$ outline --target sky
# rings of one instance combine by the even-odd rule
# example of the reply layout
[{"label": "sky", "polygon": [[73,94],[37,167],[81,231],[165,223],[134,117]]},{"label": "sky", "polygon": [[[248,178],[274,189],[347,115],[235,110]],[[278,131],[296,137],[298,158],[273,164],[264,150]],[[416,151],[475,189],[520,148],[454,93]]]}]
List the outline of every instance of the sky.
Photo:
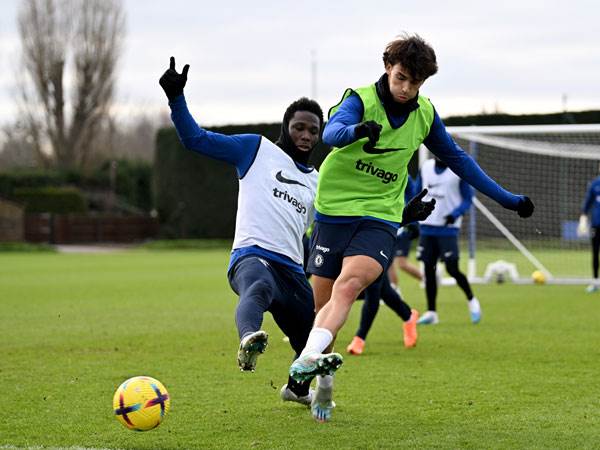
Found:
[{"label": "sky", "polygon": [[[431,0],[423,2],[344,0],[263,1],[147,0],[122,0],[128,22],[125,43],[117,74],[118,86],[114,112],[125,121],[137,114],[168,114],[168,105],[157,80],[167,67],[170,55],[175,56],[178,70],[185,64],[191,65],[185,92],[191,111],[199,123],[207,125],[280,121],[287,104],[302,96],[316,97],[325,111],[338,102],[346,87],[358,87],[375,82],[383,72],[382,53],[386,44],[401,32],[417,33],[431,44],[437,55],[439,71],[422,86],[421,93],[431,99],[441,117],[497,111],[518,114],[600,109],[600,3],[584,0],[504,0],[500,2]],[[0,124],[10,123],[16,115],[14,96],[19,67],[19,42],[16,21],[20,0],[0,0]]]}]

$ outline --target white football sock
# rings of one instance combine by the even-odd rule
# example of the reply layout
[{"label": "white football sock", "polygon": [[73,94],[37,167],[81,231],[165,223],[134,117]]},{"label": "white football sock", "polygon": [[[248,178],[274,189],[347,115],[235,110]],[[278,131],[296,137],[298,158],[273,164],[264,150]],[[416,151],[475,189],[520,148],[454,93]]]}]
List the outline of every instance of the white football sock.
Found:
[{"label": "white football sock", "polygon": [[331,375],[327,375],[323,376],[317,376],[317,383],[318,387],[327,389],[328,388],[332,388],[333,384],[333,376]]},{"label": "white football sock", "polygon": [[324,328],[318,328],[316,327],[311,330],[304,349],[301,354],[301,356],[314,353],[322,353],[329,345],[333,340],[333,335],[328,329]]}]

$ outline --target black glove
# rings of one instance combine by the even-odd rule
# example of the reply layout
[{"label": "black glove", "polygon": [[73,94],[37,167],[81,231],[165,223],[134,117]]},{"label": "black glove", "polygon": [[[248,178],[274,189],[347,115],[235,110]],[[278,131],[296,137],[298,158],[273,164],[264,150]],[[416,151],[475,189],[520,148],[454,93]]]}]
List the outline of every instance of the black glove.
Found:
[{"label": "black glove", "polygon": [[517,211],[519,216],[523,218],[527,218],[531,216],[533,213],[535,208],[533,202],[526,196],[524,196],[520,201],[517,207]]},{"label": "black glove", "polygon": [[445,216],[445,226],[450,225],[455,223],[456,219],[453,215],[449,214],[450,215]]},{"label": "black glove", "polygon": [[412,241],[413,240],[418,238],[420,234],[419,224],[415,223],[410,223],[404,226],[404,231],[403,231],[406,235],[407,238]]},{"label": "black glove", "polygon": [[159,80],[159,83],[170,101],[183,94],[183,90],[187,81],[187,75],[189,68],[189,64],[185,64],[180,75],[175,69],[175,57],[170,57],[170,68],[163,74]]},{"label": "black glove", "polygon": [[427,194],[428,190],[424,188],[419,194],[411,199],[405,207],[403,213],[401,226],[413,222],[425,220],[433,211],[435,206],[436,200],[432,199],[429,201],[422,201],[423,197]]},{"label": "black glove", "polygon": [[381,125],[374,121],[367,121],[359,124],[355,127],[355,135],[356,139],[359,139],[367,137],[369,140],[369,144],[374,147],[379,138],[382,129]]}]

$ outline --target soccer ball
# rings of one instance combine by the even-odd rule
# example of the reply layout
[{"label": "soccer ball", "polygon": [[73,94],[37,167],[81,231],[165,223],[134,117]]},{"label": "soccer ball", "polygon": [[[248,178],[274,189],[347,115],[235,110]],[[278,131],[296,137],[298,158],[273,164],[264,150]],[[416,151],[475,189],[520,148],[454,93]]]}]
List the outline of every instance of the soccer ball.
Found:
[{"label": "soccer ball", "polygon": [[546,281],[546,277],[542,271],[538,270],[537,270],[532,273],[532,280],[537,284],[544,284]]},{"label": "soccer ball", "polygon": [[138,376],[129,379],[122,383],[117,389],[113,398],[113,409],[117,419],[126,427],[132,430],[139,431],[147,431],[155,428],[161,423],[168,411],[170,406],[170,397],[164,385],[159,381],[153,378],[145,376]]}]

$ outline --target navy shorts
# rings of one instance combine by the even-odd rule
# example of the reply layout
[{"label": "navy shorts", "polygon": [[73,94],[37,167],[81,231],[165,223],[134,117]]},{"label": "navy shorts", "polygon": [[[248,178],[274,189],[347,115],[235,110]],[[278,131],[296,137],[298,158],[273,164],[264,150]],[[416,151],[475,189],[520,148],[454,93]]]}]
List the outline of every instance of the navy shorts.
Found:
[{"label": "navy shorts", "polygon": [[407,233],[402,232],[398,236],[396,240],[395,251],[395,257],[408,257],[410,252],[411,240]]},{"label": "navy shorts", "polygon": [[326,223],[317,221],[311,238],[310,253],[307,271],[312,274],[331,279],[336,279],[341,271],[343,258],[349,256],[364,255],[375,259],[385,271],[393,259],[396,236],[396,231],[393,226],[374,220],[361,220],[351,223]]},{"label": "navy shorts", "polygon": [[454,260],[459,259],[458,236],[437,236],[423,235],[421,234],[418,247],[417,248],[417,258],[426,264],[435,264],[439,260],[445,261]]}]

